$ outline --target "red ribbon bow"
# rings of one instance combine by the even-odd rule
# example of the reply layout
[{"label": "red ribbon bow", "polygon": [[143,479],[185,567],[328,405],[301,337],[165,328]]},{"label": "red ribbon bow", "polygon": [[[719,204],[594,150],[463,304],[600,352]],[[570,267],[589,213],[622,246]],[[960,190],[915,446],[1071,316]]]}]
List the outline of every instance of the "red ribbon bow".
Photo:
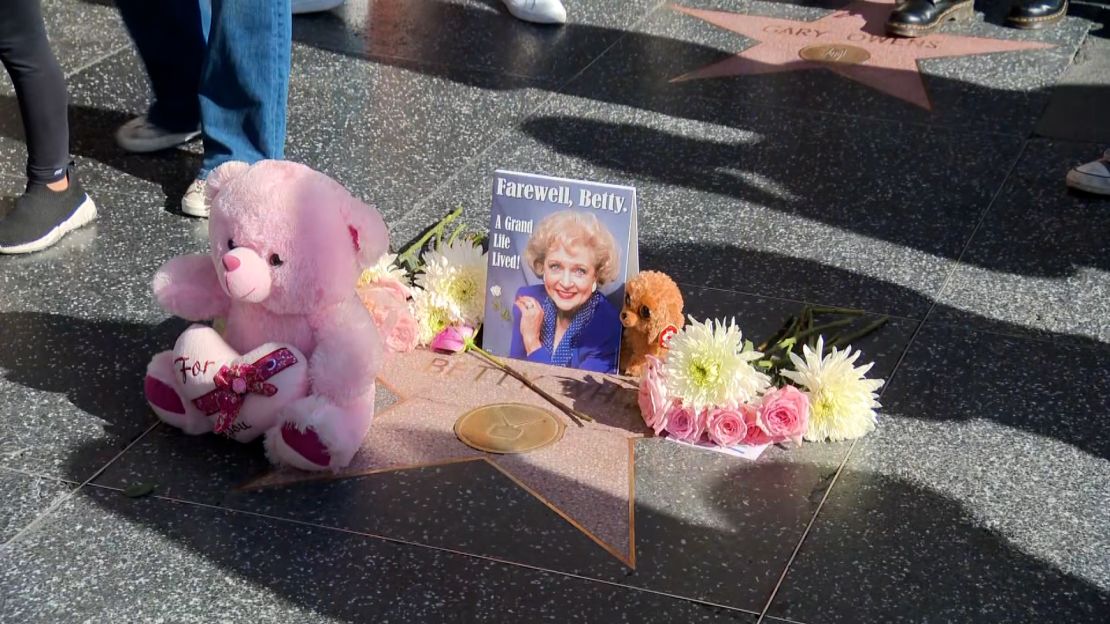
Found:
[{"label": "red ribbon bow", "polygon": [[230,430],[239,414],[247,394],[257,394],[268,397],[276,394],[279,390],[273,384],[265,383],[267,379],[297,362],[296,357],[287,349],[280,349],[263,357],[253,364],[240,364],[229,366],[223,365],[213,378],[216,388],[212,391],[194,400],[194,405],[207,415],[219,414],[214,427],[216,433],[221,434]]}]

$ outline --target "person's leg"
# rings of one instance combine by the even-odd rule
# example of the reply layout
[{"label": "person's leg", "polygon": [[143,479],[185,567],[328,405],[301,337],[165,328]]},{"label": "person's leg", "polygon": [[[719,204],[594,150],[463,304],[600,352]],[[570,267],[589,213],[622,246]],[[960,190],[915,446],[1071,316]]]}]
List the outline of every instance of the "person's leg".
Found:
[{"label": "person's leg", "polygon": [[130,151],[144,152],[168,148],[194,138],[197,134],[200,118],[198,92],[206,48],[202,10],[200,0],[116,0],[119,11],[147,71],[153,96],[151,105],[146,115],[124,125],[116,136],[120,145]]},{"label": "person's leg", "polygon": [[269,0],[213,0],[208,54],[201,77],[200,102],[204,144],[204,158],[198,178],[202,179],[220,164],[233,160],[251,163],[264,159],[283,159],[286,128],[286,111],[290,66],[292,27],[290,2]]},{"label": "person's leg", "polygon": [[198,90],[205,52],[205,45],[199,0],[116,0],[117,7],[146,69],[153,95],[153,100],[147,115],[150,121],[169,131],[182,131],[195,130],[200,120]]},{"label": "person's leg", "polygon": [[67,107],[68,101],[63,74],[49,46],[41,11],[40,0],[6,0],[0,11],[0,57],[13,82],[25,132],[28,151],[27,176],[30,181],[43,184],[55,182],[65,178],[66,165],[69,161],[69,140]]},{"label": "person's leg", "polygon": [[200,101],[204,147],[204,156],[200,171],[182,198],[181,211],[189,216],[207,217],[209,211],[203,183],[210,172],[223,163],[235,160],[251,163],[264,159],[281,159],[284,155],[287,98],[289,78],[292,35],[291,5],[288,1],[256,0],[212,0],[208,53],[201,78]]},{"label": "person's leg", "polygon": [[67,98],[64,77],[50,48],[42,17],[40,0],[6,0],[0,7],[0,57],[13,82],[25,131],[28,152],[27,191],[15,201],[14,209],[0,221],[0,253],[26,253],[40,250],[50,246],[68,232],[84,225],[96,217],[96,208],[79,183],[68,153],[69,144]]}]

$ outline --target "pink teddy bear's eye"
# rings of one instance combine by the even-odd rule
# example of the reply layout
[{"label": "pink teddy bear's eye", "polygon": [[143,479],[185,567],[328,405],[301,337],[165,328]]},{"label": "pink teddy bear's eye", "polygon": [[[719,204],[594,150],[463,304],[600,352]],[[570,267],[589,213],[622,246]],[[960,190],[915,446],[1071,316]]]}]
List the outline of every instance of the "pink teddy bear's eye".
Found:
[{"label": "pink teddy bear's eye", "polygon": [[275,267],[279,267],[284,264],[283,260],[281,259],[279,255],[275,253],[270,255],[269,260],[269,264]]}]

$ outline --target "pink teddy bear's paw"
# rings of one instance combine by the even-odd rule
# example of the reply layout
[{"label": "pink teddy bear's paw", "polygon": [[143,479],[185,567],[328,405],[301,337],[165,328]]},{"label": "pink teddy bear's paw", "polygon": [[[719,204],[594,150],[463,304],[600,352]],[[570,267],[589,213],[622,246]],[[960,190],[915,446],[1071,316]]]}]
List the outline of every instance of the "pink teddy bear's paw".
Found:
[{"label": "pink teddy bear's paw", "polygon": [[144,393],[153,412],[163,421],[192,436],[211,432],[211,422],[193,406],[184,401],[174,385],[173,352],[167,351],[156,355],[148,365],[144,385]]},{"label": "pink teddy bear's paw", "polygon": [[336,470],[346,467],[360,447],[373,414],[373,405],[361,405],[340,408],[323,397],[311,396],[297,401],[283,410],[279,423],[267,432],[265,442],[266,453],[273,463],[290,465],[303,470],[314,471],[329,469]]},{"label": "pink teddy bear's paw", "polygon": [[152,285],[155,297],[161,307],[170,313],[190,321],[202,321],[226,315],[230,300],[222,288],[211,256],[195,254],[179,256],[171,259],[164,264],[155,275]]},{"label": "pink teddy bear's paw", "polygon": [[306,460],[309,464],[308,468],[300,464],[303,469],[322,469],[328,467],[332,460],[326,446],[320,439],[314,429],[309,428],[302,431],[291,423],[286,423],[281,427],[280,432],[282,442],[285,447],[297,455],[297,460]]}]

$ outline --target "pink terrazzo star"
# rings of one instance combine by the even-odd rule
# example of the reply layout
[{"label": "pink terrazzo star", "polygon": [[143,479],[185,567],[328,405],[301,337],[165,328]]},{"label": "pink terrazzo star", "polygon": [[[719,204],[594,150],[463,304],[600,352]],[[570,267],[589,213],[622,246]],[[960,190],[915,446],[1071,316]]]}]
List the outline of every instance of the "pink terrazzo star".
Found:
[{"label": "pink terrazzo star", "polygon": [[[542,398],[516,381],[474,355],[442,355],[424,350],[395,356],[378,381],[399,397],[398,402],[377,416],[360,451],[348,468],[334,475],[311,474],[289,469],[278,469],[242,487],[248,490],[318,479],[332,479],[467,461],[486,461],[517,483],[625,564],[635,568],[635,550],[633,534],[634,441],[647,433],[636,405],[636,386],[627,380],[574,370],[513,361],[511,365],[549,393],[597,419],[578,428]],[[550,446],[518,455],[499,455],[478,451],[460,442],[452,430],[458,417],[479,406],[503,402],[526,403],[548,409],[568,424],[562,439]]]},{"label": "pink terrazzo star", "polygon": [[729,58],[675,78],[671,82],[741,75],[758,75],[806,69],[823,68],[929,110],[931,106],[917,62],[923,59],[1049,48],[1051,44],[937,34],[911,39],[885,35],[885,23],[895,3],[869,0],[857,0],[845,8],[815,21],[798,21],[672,6],[676,10],[753,39],[758,43]]}]

